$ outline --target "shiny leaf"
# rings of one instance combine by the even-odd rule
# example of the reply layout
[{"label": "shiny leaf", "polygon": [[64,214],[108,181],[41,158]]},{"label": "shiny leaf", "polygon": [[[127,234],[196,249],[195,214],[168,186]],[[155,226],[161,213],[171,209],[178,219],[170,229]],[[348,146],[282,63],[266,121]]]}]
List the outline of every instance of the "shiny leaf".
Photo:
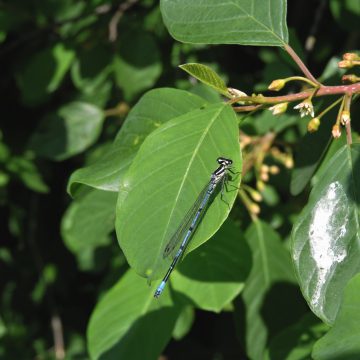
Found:
[{"label": "shiny leaf", "polygon": [[331,324],[335,320],[342,297],[342,293],[346,284],[360,269],[360,218],[359,214],[360,184],[360,144],[355,144],[351,146],[344,145],[336,154],[319,175],[319,179],[311,192],[308,203],[301,213],[294,225],[292,236],[292,255],[296,271],[303,294],[313,312],[324,321]]}]

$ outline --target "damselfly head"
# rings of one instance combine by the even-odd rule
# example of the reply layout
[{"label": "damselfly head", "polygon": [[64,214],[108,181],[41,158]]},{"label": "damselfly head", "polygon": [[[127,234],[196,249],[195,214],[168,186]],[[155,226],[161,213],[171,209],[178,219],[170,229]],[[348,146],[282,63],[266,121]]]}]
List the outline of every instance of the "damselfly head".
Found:
[{"label": "damselfly head", "polygon": [[224,157],[219,157],[217,160],[217,162],[221,165],[229,166],[233,164],[231,163],[233,163],[231,159],[223,158]]}]

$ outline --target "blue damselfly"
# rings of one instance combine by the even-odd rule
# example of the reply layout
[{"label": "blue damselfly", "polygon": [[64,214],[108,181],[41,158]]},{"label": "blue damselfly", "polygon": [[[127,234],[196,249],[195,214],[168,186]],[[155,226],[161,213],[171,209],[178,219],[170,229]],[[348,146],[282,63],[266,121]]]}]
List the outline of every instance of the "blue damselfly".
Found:
[{"label": "blue damselfly", "polygon": [[183,254],[187,246],[199,223],[202,216],[205,212],[210,200],[211,196],[219,185],[222,184],[221,192],[228,178],[228,172],[231,171],[232,160],[220,157],[216,160],[220,165],[211,175],[210,181],[206,185],[199,195],[194,203],[187,213],[174,234],[167,244],[163,253],[163,257],[165,258],[169,256],[181,241],[181,245],[175,254],[172,262],[165,276],[155,292],[154,297],[157,298],[161,295],[170,276],[177,263]]}]

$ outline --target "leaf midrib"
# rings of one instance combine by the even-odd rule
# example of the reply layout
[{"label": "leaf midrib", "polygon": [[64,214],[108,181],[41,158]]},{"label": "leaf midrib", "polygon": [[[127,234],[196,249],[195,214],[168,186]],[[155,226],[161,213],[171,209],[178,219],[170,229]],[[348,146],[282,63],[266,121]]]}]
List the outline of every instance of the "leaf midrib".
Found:
[{"label": "leaf midrib", "polygon": [[[194,150],[189,162],[188,166],[185,172],[174,202],[174,203],[168,218],[168,221],[164,229],[163,235],[161,241],[161,245],[165,244],[164,243],[166,233],[167,234],[170,222],[177,204],[184,185],[185,181],[192,166],[192,164],[196,155],[197,154],[200,147],[213,124],[220,114],[225,108],[226,107],[221,107],[213,116],[209,122],[208,126],[205,128],[203,133],[195,149]],[[158,251],[156,258],[157,260],[159,257],[160,253],[163,246],[159,246]]]}]

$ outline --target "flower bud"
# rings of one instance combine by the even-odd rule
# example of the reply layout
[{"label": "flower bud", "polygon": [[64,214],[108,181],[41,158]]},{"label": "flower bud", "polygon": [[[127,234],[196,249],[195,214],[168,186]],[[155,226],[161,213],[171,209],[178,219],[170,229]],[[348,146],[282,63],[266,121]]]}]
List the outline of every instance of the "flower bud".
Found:
[{"label": "flower bud", "polygon": [[342,82],[345,83],[355,83],[360,81],[360,77],[359,77],[354,74],[347,74],[342,76]]},{"label": "flower bud", "polygon": [[288,106],[288,102],[284,102],[275,105],[269,108],[273,115],[279,115],[286,112]]},{"label": "flower bud", "polygon": [[289,169],[290,169],[294,167],[294,162],[292,157],[290,156],[289,156],[285,159],[284,163],[285,167]]},{"label": "flower bud", "polygon": [[340,116],[340,120],[342,125],[346,125],[350,120],[350,112],[346,110],[343,110]]},{"label": "flower bud", "polygon": [[279,173],[280,171],[279,167],[275,165],[271,165],[273,166],[270,166],[269,172],[273,175],[275,175]]},{"label": "flower bud", "polygon": [[344,69],[352,68],[354,65],[352,61],[348,60],[343,60],[338,63],[338,67]]},{"label": "flower bud", "polygon": [[227,88],[229,93],[234,97],[246,97],[247,95],[247,94],[239,90],[234,88],[229,87]]},{"label": "flower bud", "polygon": [[277,91],[281,90],[285,85],[286,83],[287,82],[283,79],[279,79],[272,81],[272,83],[268,86],[268,90]]},{"label": "flower bud", "polygon": [[313,118],[309,121],[309,122],[307,126],[307,130],[310,132],[314,132],[317,131],[320,125],[320,119],[317,117]]},{"label": "flower bud", "polygon": [[346,53],[344,54],[343,55],[343,60],[347,60],[351,61],[356,60],[354,61],[359,60],[360,60],[360,57],[355,53]]},{"label": "flower bud", "polygon": [[338,124],[335,124],[332,129],[332,136],[336,139],[340,137],[341,136],[341,132],[340,127]]},{"label": "flower bud", "polygon": [[258,202],[262,201],[262,196],[257,190],[253,189],[252,188],[249,192],[250,195],[254,201]]},{"label": "flower bud", "polygon": [[251,205],[250,203],[249,210],[252,214],[258,215],[260,213],[260,209],[259,205],[258,205],[254,203],[252,203]]},{"label": "flower bud", "polygon": [[264,182],[260,180],[259,179],[256,183],[256,185],[257,189],[261,192],[264,190],[265,186]]}]

